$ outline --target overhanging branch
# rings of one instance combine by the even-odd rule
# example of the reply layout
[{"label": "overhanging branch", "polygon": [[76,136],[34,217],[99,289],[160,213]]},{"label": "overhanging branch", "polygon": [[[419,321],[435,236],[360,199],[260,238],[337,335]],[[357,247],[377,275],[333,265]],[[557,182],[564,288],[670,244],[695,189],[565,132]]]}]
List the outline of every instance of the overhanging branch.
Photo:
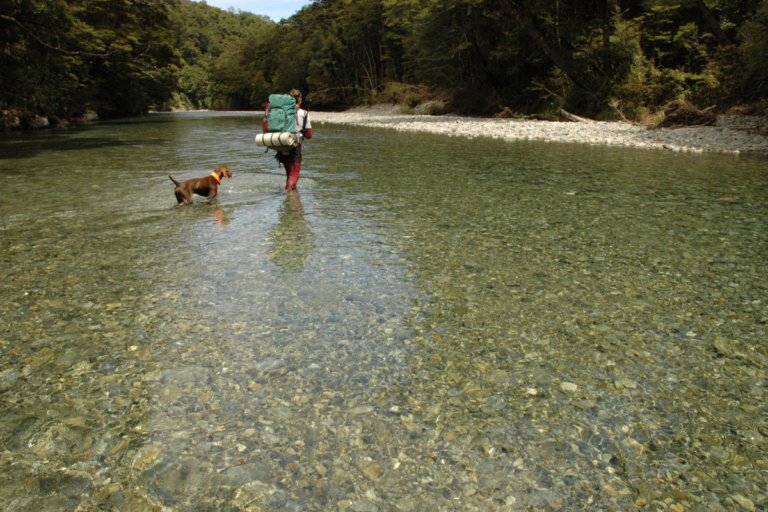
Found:
[{"label": "overhanging branch", "polygon": [[80,55],[98,57],[105,57],[115,52],[97,53],[78,51],[71,51],[63,49],[62,48],[53,46],[45,42],[35,35],[34,32],[26,27],[20,22],[14,18],[9,16],[0,14],[0,18],[11,22],[17,25],[41,45],[51,50],[68,55]]}]

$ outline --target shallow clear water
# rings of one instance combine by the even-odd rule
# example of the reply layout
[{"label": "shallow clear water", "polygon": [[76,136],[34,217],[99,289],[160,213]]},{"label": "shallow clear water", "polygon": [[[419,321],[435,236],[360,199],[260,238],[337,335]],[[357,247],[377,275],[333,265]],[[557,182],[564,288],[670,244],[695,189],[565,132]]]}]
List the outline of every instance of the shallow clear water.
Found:
[{"label": "shallow clear water", "polygon": [[[282,171],[252,143],[262,119],[251,115],[160,114],[70,130],[4,135],[0,139],[0,172],[3,182],[0,300],[0,506],[2,510],[318,510],[595,510],[624,509],[711,510],[768,506],[766,374],[768,164],[759,158],[674,153],[541,143],[502,143],[319,124],[307,148],[298,195],[285,196]],[[215,201],[177,209],[168,173],[179,180],[204,176],[223,163],[235,173]]]}]

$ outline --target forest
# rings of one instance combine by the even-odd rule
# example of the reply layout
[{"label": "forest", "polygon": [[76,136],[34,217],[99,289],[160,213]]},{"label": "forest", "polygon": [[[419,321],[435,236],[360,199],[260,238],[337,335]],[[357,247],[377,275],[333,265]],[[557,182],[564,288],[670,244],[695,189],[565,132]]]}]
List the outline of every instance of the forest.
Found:
[{"label": "forest", "polygon": [[555,116],[561,109],[594,119],[641,121],[675,101],[717,112],[766,114],[768,85],[768,1],[753,0],[316,0],[279,24],[257,14],[217,8],[186,0],[0,0],[0,109],[4,118],[14,114],[47,116],[56,122],[95,112],[103,118],[174,109],[261,110],[269,94],[299,88],[317,109],[341,109],[359,104],[398,103],[405,110],[427,104],[429,114],[457,113],[466,115]]}]

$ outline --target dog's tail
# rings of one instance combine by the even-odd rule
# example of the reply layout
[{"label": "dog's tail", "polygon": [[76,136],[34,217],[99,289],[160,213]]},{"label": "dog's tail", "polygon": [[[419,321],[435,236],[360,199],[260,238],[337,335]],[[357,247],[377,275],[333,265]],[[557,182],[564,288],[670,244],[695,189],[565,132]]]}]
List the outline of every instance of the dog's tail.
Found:
[{"label": "dog's tail", "polygon": [[169,177],[177,187],[178,186],[181,184],[175,180],[170,174]]}]

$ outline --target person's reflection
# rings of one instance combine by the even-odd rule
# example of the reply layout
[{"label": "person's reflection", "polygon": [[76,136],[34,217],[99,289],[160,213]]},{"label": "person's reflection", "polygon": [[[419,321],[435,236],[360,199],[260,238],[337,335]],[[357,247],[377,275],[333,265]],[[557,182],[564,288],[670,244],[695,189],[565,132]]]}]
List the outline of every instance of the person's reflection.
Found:
[{"label": "person's reflection", "polygon": [[287,193],[286,198],[278,214],[278,223],[270,228],[267,239],[269,245],[268,254],[271,262],[281,268],[283,272],[300,272],[305,267],[312,249],[312,233],[305,220],[303,206],[298,191],[292,190]]}]

